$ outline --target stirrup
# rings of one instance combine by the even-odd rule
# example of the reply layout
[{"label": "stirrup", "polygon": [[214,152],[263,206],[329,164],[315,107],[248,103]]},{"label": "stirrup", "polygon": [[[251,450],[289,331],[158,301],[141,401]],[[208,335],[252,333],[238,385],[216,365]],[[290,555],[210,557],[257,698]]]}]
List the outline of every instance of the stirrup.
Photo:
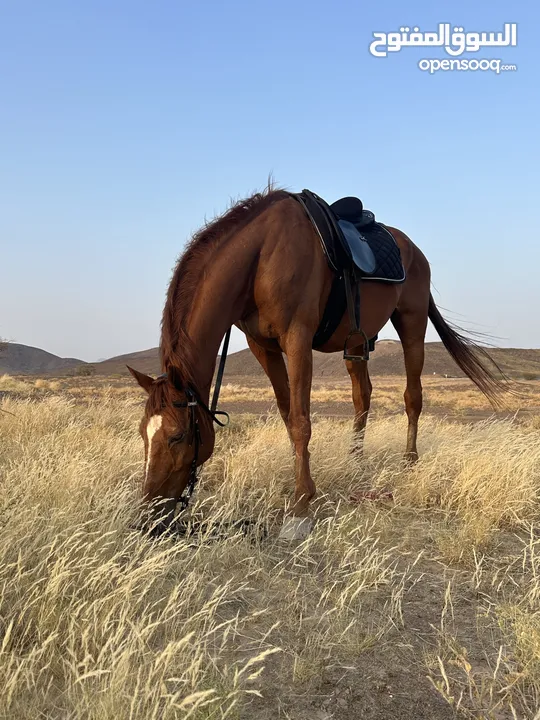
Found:
[{"label": "stirrup", "polygon": [[[364,331],[360,329],[357,330],[352,330],[348,335],[345,341],[343,355],[343,360],[358,361],[369,361],[369,342],[367,337]],[[363,343],[364,353],[362,356],[358,355],[353,355],[348,353],[347,349],[349,342],[350,338],[356,335],[360,335],[363,339]]]}]

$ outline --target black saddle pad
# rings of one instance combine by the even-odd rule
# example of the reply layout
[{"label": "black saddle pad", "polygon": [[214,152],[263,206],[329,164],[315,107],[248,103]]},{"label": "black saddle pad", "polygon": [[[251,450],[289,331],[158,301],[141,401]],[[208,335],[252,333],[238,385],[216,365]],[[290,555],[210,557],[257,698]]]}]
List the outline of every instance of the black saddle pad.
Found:
[{"label": "black saddle pad", "polygon": [[394,238],[388,229],[380,223],[375,222],[370,225],[361,229],[361,234],[365,239],[370,247],[375,257],[376,263],[376,269],[369,275],[364,276],[362,280],[390,282],[402,283],[406,277],[402,262],[399,248]]}]

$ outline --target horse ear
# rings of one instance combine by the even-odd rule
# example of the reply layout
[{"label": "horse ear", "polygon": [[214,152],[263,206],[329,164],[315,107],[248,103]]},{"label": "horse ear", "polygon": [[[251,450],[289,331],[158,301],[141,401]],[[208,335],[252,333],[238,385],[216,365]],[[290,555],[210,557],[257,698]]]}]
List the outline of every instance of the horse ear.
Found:
[{"label": "horse ear", "polygon": [[154,382],[153,378],[138,371],[126,365],[127,368],[138,384],[149,394]]}]

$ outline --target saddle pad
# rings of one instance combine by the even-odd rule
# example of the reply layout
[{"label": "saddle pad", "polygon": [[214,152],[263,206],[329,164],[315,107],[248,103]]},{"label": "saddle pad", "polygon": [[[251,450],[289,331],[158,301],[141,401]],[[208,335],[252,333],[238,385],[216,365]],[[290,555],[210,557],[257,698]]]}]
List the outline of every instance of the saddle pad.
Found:
[{"label": "saddle pad", "polygon": [[404,282],[406,276],[402,262],[399,248],[394,238],[388,229],[380,223],[376,222],[371,225],[362,229],[361,234],[366,240],[372,251],[375,257],[376,263],[376,269],[369,275],[362,276],[363,281],[393,282],[398,283]]}]

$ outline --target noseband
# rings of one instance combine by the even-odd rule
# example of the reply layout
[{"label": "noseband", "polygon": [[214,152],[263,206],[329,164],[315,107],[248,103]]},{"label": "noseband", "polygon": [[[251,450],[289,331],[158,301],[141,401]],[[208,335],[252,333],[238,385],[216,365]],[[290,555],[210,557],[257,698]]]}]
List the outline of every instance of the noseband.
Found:
[{"label": "noseband", "polygon": [[[189,446],[194,446],[194,456],[191,464],[188,482],[185,490],[179,500],[181,507],[181,511],[187,509],[198,480],[197,468],[198,462],[199,450],[202,443],[197,408],[200,407],[218,426],[225,427],[229,422],[229,416],[227,412],[211,410],[201,399],[192,388],[188,386],[182,389],[186,396],[186,402],[172,402],[174,408],[187,408],[189,413]],[[218,419],[218,415],[225,418],[225,423]],[[214,390],[214,399],[216,394]]]}]

